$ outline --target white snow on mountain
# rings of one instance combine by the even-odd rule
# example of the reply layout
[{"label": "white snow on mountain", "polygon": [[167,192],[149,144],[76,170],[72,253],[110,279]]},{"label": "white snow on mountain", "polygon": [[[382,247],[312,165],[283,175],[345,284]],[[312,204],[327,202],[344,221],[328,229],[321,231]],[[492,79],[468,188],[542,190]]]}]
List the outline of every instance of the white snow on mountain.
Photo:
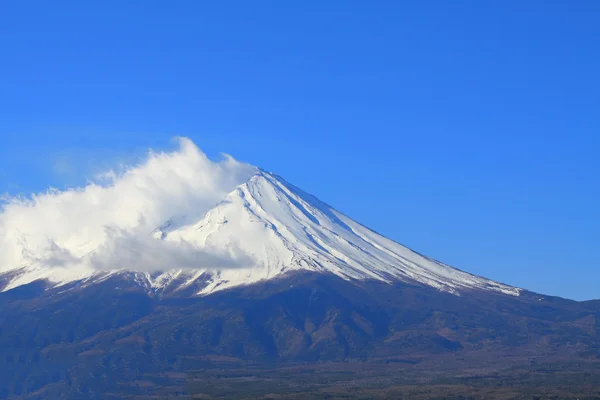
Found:
[{"label": "white snow on mountain", "polygon": [[[202,265],[197,268],[173,268],[166,259],[163,272],[141,272],[134,275],[151,290],[159,290],[169,287],[174,290],[198,286],[197,294],[203,295],[225,289],[283,276],[286,272],[303,270],[334,274],[345,279],[371,279],[388,282],[400,281],[425,285],[456,294],[465,289],[481,289],[512,295],[519,295],[519,289],[464,272],[417,253],[363,226],[309,194],[288,183],[277,175],[256,169],[254,174],[245,182],[238,186],[198,220],[183,216],[172,218],[153,231],[146,234],[156,242],[168,244],[170,249],[185,246],[228,254],[235,260],[242,253],[248,262],[229,268]],[[46,279],[59,285],[75,281],[91,284],[115,274],[122,270],[101,271],[82,266],[68,269],[48,266],[38,262],[5,272],[6,290],[37,279]],[[118,266],[127,270],[136,270],[136,265]],[[196,285],[198,280],[202,280],[202,285]]]}]

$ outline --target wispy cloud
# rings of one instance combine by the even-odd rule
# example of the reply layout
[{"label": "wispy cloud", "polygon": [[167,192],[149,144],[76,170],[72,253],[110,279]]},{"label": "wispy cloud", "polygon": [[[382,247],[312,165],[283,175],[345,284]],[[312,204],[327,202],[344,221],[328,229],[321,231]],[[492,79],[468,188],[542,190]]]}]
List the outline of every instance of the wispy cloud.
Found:
[{"label": "wispy cloud", "polygon": [[202,248],[187,242],[173,243],[154,239],[149,235],[152,230],[174,216],[185,215],[192,220],[200,218],[229,192],[248,179],[257,170],[253,166],[238,162],[228,155],[218,161],[210,160],[190,139],[178,138],[179,148],[172,152],[150,152],[145,160],[137,165],[114,171],[106,171],[85,186],[62,190],[53,189],[26,197],[6,197],[0,213],[0,272],[35,263],[64,268],[82,266],[98,269],[127,268],[141,270],[155,270],[173,268],[232,268],[250,263],[248,257],[234,251],[223,253],[216,249]]}]

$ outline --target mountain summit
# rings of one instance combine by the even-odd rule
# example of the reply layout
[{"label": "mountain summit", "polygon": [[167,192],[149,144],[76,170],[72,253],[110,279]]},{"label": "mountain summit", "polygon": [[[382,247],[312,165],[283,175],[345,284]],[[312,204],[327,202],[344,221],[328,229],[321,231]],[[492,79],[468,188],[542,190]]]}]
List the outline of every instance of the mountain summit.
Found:
[{"label": "mountain summit", "polygon": [[280,277],[291,271],[307,271],[333,274],[344,279],[402,282],[430,286],[442,291],[458,294],[465,289],[484,290],[519,296],[519,289],[464,272],[422,255],[363,226],[311,195],[294,186],[275,174],[258,169],[246,182],[238,186],[199,220],[192,220],[188,217],[174,218],[152,232],[153,237],[175,247],[189,247],[229,254],[234,258],[243,255],[245,261],[239,265],[224,267],[179,268],[166,264],[160,272],[139,272],[135,259],[128,265],[113,266],[110,272],[75,268],[72,272],[41,264],[25,266],[2,275],[5,290],[39,279],[45,279],[58,285],[78,281],[88,284],[105,280],[108,276],[133,272],[136,281],[154,290],[181,291],[203,295],[216,291]]}]

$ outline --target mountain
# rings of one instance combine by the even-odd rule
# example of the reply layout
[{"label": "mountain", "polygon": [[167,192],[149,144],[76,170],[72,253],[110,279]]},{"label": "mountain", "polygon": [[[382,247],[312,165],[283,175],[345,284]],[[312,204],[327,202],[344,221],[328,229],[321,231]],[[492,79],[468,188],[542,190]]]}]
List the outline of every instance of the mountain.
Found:
[{"label": "mountain", "polygon": [[141,398],[266,398],[472,398],[474,392],[480,398],[600,398],[600,303],[572,301],[515,288],[464,272],[413,251],[365,227],[273,174],[259,170],[198,220],[188,216],[175,216],[148,234],[154,244],[183,249],[206,249],[228,255],[239,262],[218,268],[179,268],[166,265],[161,271],[143,272],[143,266],[129,265],[107,271],[78,268],[72,271],[41,263],[16,267],[0,276],[0,398],[38,399]]}]

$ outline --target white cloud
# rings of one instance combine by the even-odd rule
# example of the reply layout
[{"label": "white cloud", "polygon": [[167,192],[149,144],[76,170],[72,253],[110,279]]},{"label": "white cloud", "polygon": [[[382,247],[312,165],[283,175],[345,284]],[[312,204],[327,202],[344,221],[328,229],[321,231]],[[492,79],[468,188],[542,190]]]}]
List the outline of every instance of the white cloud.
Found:
[{"label": "white cloud", "polygon": [[170,268],[232,268],[250,262],[247,257],[236,252],[225,254],[213,249],[200,248],[188,243],[173,243],[152,239],[149,232],[173,217],[185,215],[192,220],[199,219],[228,193],[256,172],[255,167],[237,161],[226,155],[219,161],[210,160],[190,139],[178,138],[179,149],[168,153],[151,151],[145,161],[122,172],[107,171],[85,186],[62,191],[54,189],[26,198],[7,198],[0,212],[0,272],[39,263],[58,268],[66,268],[84,265],[91,268],[102,269],[124,268],[142,270],[154,270]]}]

